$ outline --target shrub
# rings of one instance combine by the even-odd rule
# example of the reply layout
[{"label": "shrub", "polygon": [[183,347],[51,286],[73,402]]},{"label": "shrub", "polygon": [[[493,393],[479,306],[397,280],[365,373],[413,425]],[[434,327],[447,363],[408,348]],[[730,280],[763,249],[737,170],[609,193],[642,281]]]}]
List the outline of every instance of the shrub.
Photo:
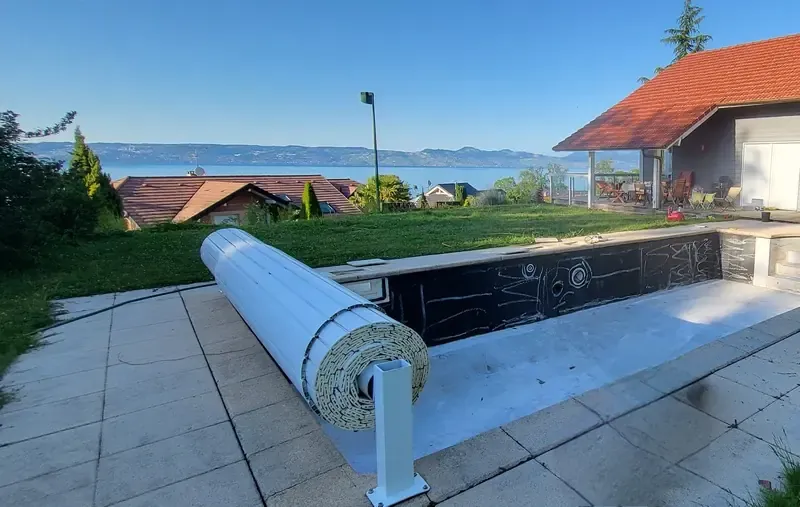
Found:
[{"label": "shrub", "polygon": [[505,192],[499,189],[489,189],[479,193],[474,200],[474,206],[490,206],[506,204],[507,200]]},{"label": "shrub", "polygon": [[468,207],[475,206],[476,204],[476,197],[474,196],[469,196],[464,200],[463,205],[464,207]]},{"label": "shrub", "polygon": [[302,206],[305,218],[308,219],[320,217],[322,216],[322,211],[318,200],[312,185],[308,180],[305,184],[302,199]]},{"label": "shrub", "polygon": [[457,183],[456,182],[455,189],[455,194],[454,198],[455,202],[462,204],[465,200],[465,190],[464,186]]}]

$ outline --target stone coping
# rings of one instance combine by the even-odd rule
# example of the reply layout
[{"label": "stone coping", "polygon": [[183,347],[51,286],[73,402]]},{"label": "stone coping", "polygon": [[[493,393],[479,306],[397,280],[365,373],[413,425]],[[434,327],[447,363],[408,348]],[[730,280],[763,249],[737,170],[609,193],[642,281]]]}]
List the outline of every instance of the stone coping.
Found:
[{"label": "stone coping", "polygon": [[751,220],[737,220],[728,222],[711,222],[666,228],[612,233],[602,235],[603,240],[596,243],[588,243],[584,237],[568,238],[561,241],[475,250],[404,258],[388,260],[380,264],[357,267],[349,265],[332,266],[317,269],[339,283],[346,283],[433,270],[513,259],[518,259],[561,252],[568,252],[648,241],[718,232],[738,235],[762,237],[785,237],[800,236],[800,224],[767,223]]}]

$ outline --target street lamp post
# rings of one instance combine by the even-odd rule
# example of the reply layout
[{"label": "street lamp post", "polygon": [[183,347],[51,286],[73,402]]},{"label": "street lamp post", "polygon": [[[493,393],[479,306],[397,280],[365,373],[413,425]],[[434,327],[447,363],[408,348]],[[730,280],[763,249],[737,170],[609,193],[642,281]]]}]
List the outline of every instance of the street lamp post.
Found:
[{"label": "street lamp post", "polygon": [[372,106],[373,132],[374,153],[375,167],[376,193],[376,200],[378,211],[382,212],[382,202],[380,193],[379,170],[376,121],[374,92],[361,92],[361,102]]}]

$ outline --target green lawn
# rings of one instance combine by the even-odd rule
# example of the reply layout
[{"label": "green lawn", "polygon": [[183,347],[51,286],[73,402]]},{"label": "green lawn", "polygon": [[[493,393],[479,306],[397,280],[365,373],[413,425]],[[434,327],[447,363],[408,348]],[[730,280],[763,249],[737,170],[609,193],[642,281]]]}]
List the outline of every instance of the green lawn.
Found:
[{"label": "green lawn", "polygon": [[[532,243],[536,237],[554,236],[565,237],[624,230],[664,227],[669,225],[662,217],[633,215],[546,205],[517,205],[492,207],[442,209],[379,215],[368,215],[309,221],[282,222],[269,227],[249,230],[255,235],[312,266],[340,264],[350,260],[379,257],[391,258],[511,245]],[[9,275],[4,272],[0,287],[0,375],[15,357],[35,342],[34,331],[52,322],[47,301],[54,299],[210,280],[210,276],[199,257],[199,248],[203,239],[214,229],[209,226],[175,227],[165,229],[103,235],[77,244],[66,244],[50,254],[37,268]]]}]

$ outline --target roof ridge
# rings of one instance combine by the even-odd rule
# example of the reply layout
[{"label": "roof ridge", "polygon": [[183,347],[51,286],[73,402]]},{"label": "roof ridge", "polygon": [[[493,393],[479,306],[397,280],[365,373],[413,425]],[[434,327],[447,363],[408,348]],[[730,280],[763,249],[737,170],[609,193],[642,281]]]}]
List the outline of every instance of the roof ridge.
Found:
[{"label": "roof ridge", "polygon": [[736,49],[744,47],[769,43],[800,36],[800,32],[797,33],[789,34],[762,40],[751,41],[725,46],[717,48],[707,49],[697,52],[688,54],[676,62],[672,63],[677,63],[686,59],[687,58],[691,58],[695,59],[700,56],[723,51]]}]

